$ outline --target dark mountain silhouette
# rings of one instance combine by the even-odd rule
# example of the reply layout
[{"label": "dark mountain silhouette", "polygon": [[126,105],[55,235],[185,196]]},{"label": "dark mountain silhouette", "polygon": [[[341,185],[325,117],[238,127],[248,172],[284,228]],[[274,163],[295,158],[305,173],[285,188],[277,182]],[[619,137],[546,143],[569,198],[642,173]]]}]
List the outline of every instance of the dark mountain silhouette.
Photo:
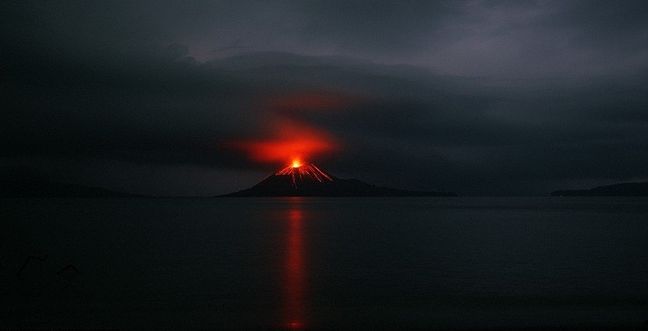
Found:
[{"label": "dark mountain silhouette", "polygon": [[338,178],[322,170],[313,164],[307,164],[299,166],[289,166],[268,177],[251,188],[225,195],[223,196],[232,197],[251,197],[274,196],[384,196],[457,196],[457,194],[450,192],[416,191],[403,190],[376,186],[354,179],[344,179]]},{"label": "dark mountain silhouette", "polygon": [[640,182],[638,183],[623,183],[611,185],[595,187],[595,188],[579,190],[559,190],[551,193],[552,196],[648,196],[648,182]]},{"label": "dark mountain silhouette", "polygon": [[5,168],[0,178],[0,198],[25,197],[86,197],[90,198],[95,197],[129,197],[138,196],[132,194],[113,191],[102,188],[53,181],[42,175],[27,169],[19,168]]}]

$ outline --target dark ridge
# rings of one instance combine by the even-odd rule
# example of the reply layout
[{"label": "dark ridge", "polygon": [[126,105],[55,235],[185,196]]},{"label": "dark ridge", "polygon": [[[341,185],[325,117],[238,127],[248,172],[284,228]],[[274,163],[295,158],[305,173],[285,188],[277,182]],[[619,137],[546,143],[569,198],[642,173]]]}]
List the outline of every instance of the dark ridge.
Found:
[{"label": "dark ridge", "polygon": [[560,190],[552,192],[550,196],[648,196],[648,182],[640,182],[638,183],[623,183],[611,185],[595,187],[590,189],[574,190]]},{"label": "dark ridge", "polygon": [[28,168],[14,166],[12,167],[0,167],[0,198],[41,197],[85,197],[89,198],[100,197],[136,197],[140,195],[114,191],[103,188],[61,182],[52,180],[42,173]]},{"label": "dark ridge", "polygon": [[119,192],[102,188],[73,184],[63,183],[48,181],[18,181],[4,180],[0,182],[0,198],[42,197],[82,197],[86,198],[105,197],[136,197],[141,195]]}]

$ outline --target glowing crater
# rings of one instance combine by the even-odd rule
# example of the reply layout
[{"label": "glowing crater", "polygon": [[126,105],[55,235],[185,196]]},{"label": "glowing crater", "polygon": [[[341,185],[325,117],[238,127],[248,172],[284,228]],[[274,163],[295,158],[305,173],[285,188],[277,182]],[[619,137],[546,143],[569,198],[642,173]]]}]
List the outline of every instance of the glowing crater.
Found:
[{"label": "glowing crater", "polygon": [[294,159],[289,166],[286,167],[275,173],[275,175],[284,176],[291,176],[291,180],[295,188],[298,185],[296,184],[310,181],[311,182],[330,182],[334,180],[330,175],[323,171],[315,165],[311,163],[305,164],[298,159]]}]

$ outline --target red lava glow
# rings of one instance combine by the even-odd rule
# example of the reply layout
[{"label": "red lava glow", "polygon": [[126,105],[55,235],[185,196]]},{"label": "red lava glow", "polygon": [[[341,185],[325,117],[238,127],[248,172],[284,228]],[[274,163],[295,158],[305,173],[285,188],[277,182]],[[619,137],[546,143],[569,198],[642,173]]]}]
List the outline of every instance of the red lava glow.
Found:
[{"label": "red lava glow", "polygon": [[299,330],[304,328],[305,297],[305,258],[303,220],[302,210],[298,206],[288,211],[288,227],[286,253],[285,271],[283,289],[284,287],[284,304],[283,302],[285,326],[289,329]]},{"label": "red lava glow", "polygon": [[223,143],[226,148],[233,148],[246,153],[251,160],[258,162],[291,165],[303,164],[317,156],[335,151],[340,147],[339,143],[330,134],[319,128],[300,120],[301,113],[334,111],[345,109],[363,100],[363,97],[343,94],[335,92],[314,90],[315,91],[298,91],[259,99],[258,107],[265,120],[259,138],[245,139]]},{"label": "red lava glow", "polygon": [[338,144],[331,136],[324,132],[300,122],[284,120],[279,122],[272,127],[273,134],[269,138],[254,140],[246,140],[234,143],[233,146],[246,152],[251,159],[258,162],[273,163],[288,163],[297,168],[306,160],[315,156],[334,151],[338,148]]}]

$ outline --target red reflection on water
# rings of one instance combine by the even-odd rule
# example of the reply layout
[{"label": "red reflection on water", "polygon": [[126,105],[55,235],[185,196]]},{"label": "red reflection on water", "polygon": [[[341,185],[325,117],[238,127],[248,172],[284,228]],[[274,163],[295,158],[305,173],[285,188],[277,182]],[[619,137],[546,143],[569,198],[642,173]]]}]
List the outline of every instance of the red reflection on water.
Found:
[{"label": "red reflection on water", "polygon": [[305,280],[306,273],[305,266],[304,231],[303,230],[303,213],[297,200],[294,205],[288,212],[288,222],[287,237],[286,256],[283,282],[284,294],[283,310],[284,308],[284,324],[286,328],[298,330],[305,327]]}]

